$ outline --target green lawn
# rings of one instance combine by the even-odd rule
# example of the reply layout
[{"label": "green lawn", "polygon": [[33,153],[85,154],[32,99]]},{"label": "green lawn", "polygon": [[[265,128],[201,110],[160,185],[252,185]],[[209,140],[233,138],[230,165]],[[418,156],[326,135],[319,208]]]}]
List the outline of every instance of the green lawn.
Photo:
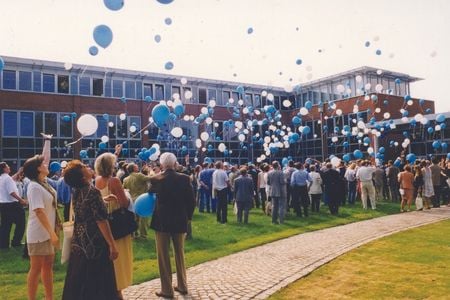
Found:
[{"label": "green lawn", "polygon": [[287,287],[269,298],[273,300],[290,299],[450,299],[450,244],[449,240],[450,232],[450,219],[433,224],[395,234],[367,244],[340,257]]},{"label": "green lawn", "polygon": [[[264,215],[260,209],[251,209],[248,225],[240,225],[236,223],[234,214],[229,206],[229,224],[223,225],[217,224],[215,215],[195,213],[193,221],[193,231],[194,239],[187,242],[185,246],[187,266],[191,266],[236,252],[304,232],[335,226],[382,216],[399,212],[399,204],[385,203],[378,204],[376,211],[362,209],[360,203],[352,207],[347,206],[340,209],[339,217],[331,216],[325,206],[320,208],[322,212],[313,214],[308,219],[301,219],[294,217],[292,213],[287,216],[286,221],[283,225],[272,225],[270,217]],[[29,266],[28,261],[21,258],[22,249],[12,249],[0,252],[0,299],[26,299],[26,277]],[[134,245],[134,284],[140,283],[158,277],[158,271],[152,230],[148,240],[135,240]],[[55,298],[60,300],[67,266],[59,264],[59,254],[54,268],[55,274],[54,282]],[[43,296],[42,285],[39,286],[39,297]]]}]

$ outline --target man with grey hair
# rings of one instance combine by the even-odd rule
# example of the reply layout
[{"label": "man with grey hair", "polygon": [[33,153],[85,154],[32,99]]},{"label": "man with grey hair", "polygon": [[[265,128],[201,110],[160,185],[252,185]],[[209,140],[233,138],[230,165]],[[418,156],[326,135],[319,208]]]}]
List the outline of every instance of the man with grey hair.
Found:
[{"label": "man with grey hair", "polygon": [[285,206],[286,202],[286,186],[285,177],[283,173],[280,169],[280,164],[276,161],[272,162],[273,170],[268,173],[267,178],[267,183],[270,187],[269,195],[272,200],[272,224],[281,224],[284,222],[284,218],[286,210]]},{"label": "man with grey hair", "polygon": [[[183,295],[188,294],[185,263],[184,258],[184,242],[189,220],[191,221],[195,206],[195,201],[191,181],[189,176],[176,172],[176,168],[177,160],[174,154],[165,151],[160,157],[160,162],[163,172],[150,178],[151,187],[149,192],[156,193],[156,203],[150,227],[155,230],[155,236],[160,277],[161,285],[161,291],[155,293],[158,297],[169,298],[174,298],[174,290]],[[170,260],[170,240],[172,240],[176,265],[177,281],[177,286],[172,287],[172,276]]]}]

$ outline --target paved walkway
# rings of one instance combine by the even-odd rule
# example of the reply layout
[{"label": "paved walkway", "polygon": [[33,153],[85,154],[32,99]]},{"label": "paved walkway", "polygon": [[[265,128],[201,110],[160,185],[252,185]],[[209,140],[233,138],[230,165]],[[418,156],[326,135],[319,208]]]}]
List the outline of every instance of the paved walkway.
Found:
[{"label": "paved walkway", "polygon": [[[351,250],[376,239],[401,231],[450,218],[450,207],[441,208],[420,212],[413,212],[388,216],[298,235],[201,264],[188,269],[187,274],[189,290],[189,295],[185,296],[175,293],[176,299],[264,299],[289,284],[308,274],[320,266]],[[127,288],[124,292],[125,299],[157,299],[154,293],[160,289],[160,278]],[[174,284],[177,279],[174,275]]]}]

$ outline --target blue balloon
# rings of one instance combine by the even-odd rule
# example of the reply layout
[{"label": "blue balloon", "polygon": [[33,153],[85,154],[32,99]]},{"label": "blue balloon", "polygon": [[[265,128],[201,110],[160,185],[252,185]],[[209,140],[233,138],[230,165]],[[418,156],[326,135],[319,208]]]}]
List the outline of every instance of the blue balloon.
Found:
[{"label": "blue balloon", "polygon": [[247,33],[250,34],[254,33],[253,32],[253,28],[251,27],[247,29]]},{"label": "blue balloon", "polygon": [[401,79],[397,78],[394,80],[395,84],[400,84],[401,83]]},{"label": "blue balloon", "polygon": [[370,46],[370,42],[368,41],[365,42],[365,47],[369,47]]},{"label": "blue balloon", "polygon": [[156,199],[155,194],[151,193],[144,193],[137,198],[134,203],[135,212],[138,216],[143,217],[148,217],[152,216],[155,206]]},{"label": "blue balloon", "polygon": [[419,105],[422,106],[424,104],[425,100],[423,99],[419,99]]},{"label": "blue balloon", "polygon": [[104,115],[103,113],[103,118],[105,121],[109,121],[109,115],[105,113]]},{"label": "blue balloon", "polygon": [[301,59],[297,59],[296,62],[297,65],[301,65],[302,64],[302,60]]},{"label": "blue balloon", "polygon": [[448,148],[448,144],[446,142],[442,142],[441,145],[442,149],[444,150]]},{"label": "blue balloon", "polygon": [[371,145],[370,144],[371,141],[369,137],[364,137],[363,142],[365,144]]},{"label": "blue balloon", "polygon": [[120,99],[123,104],[124,102],[124,105],[127,101],[126,97],[121,97],[121,99]]},{"label": "blue balloon", "polygon": [[349,162],[351,159],[351,158],[350,154],[345,154],[343,155],[343,159],[345,162]]},{"label": "blue balloon", "polygon": [[434,130],[432,127],[429,127],[427,130],[428,133],[431,134],[435,131]]},{"label": "blue balloon", "polygon": [[63,121],[66,122],[70,122],[71,120],[71,116],[67,115],[64,115],[62,118]]},{"label": "blue balloon", "polygon": [[0,72],[3,70],[5,63],[2,57],[0,57]]},{"label": "blue balloon", "polygon": [[438,149],[442,146],[441,145],[440,141],[435,141],[432,143],[432,147],[435,149]]},{"label": "blue balloon", "polygon": [[301,119],[297,116],[294,116],[292,119],[292,123],[295,125],[297,125],[301,123]]},{"label": "blue balloon", "polygon": [[159,104],[155,106],[152,111],[152,117],[155,123],[158,127],[162,127],[165,124],[169,117],[170,113],[169,108],[164,104]]},{"label": "blue balloon", "polygon": [[185,110],[183,104],[179,104],[174,107],[174,112],[176,116],[181,116],[184,112]]},{"label": "blue balloon", "polygon": [[293,140],[292,141],[296,142],[298,141],[300,137],[298,133],[294,133],[289,137]]},{"label": "blue balloon", "polygon": [[414,153],[410,153],[406,156],[406,160],[411,164],[413,164],[416,160],[417,159],[415,154]]},{"label": "blue balloon", "polygon": [[113,38],[113,34],[111,30],[108,26],[104,25],[99,25],[94,28],[93,36],[96,43],[100,46],[104,48],[107,48],[111,43]]},{"label": "blue balloon", "polygon": [[159,3],[164,4],[169,4],[174,1],[172,0],[157,0]]},{"label": "blue balloon", "polygon": [[389,103],[389,101],[388,100],[385,100],[384,99],[383,104],[387,106]]},{"label": "blue balloon", "polygon": [[441,129],[445,129],[446,127],[446,123],[442,123],[440,124],[441,128]]},{"label": "blue balloon", "polygon": [[88,154],[86,150],[81,150],[79,154],[81,156],[79,157],[83,159],[88,157]]},{"label": "blue balloon", "polygon": [[427,114],[431,113],[431,108],[427,108],[425,111],[426,115]]},{"label": "blue balloon", "polygon": [[146,96],[144,99],[144,101],[148,103],[152,101],[153,100],[151,96]]},{"label": "blue balloon", "polygon": [[245,90],[243,86],[239,86],[236,88],[236,92],[242,95],[245,93]]},{"label": "blue balloon", "polygon": [[311,128],[309,126],[305,126],[304,128],[303,126],[302,134],[307,135],[311,132]]},{"label": "blue balloon", "polygon": [[378,152],[382,154],[385,153],[385,148],[384,147],[380,147],[378,151],[380,151]]},{"label": "blue balloon", "polygon": [[98,48],[95,46],[91,46],[89,49],[89,54],[93,55],[91,56],[96,56],[98,53]]},{"label": "blue balloon", "polygon": [[358,150],[354,150],[353,155],[356,159],[361,159],[363,156],[363,154],[360,150],[356,149]]},{"label": "blue balloon", "polygon": [[166,18],[164,21],[166,25],[171,25],[172,23],[172,19],[170,18]]},{"label": "blue balloon", "polygon": [[378,96],[374,94],[372,96],[371,94],[371,99],[373,102],[377,102],[378,98]]},{"label": "blue balloon", "polygon": [[159,35],[155,35],[154,38],[155,42],[159,43],[161,40],[161,36]]},{"label": "blue balloon", "polygon": [[77,118],[77,113],[75,112],[73,112],[72,111],[71,116],[73,119]]},{"label": "blue balloon", "polygon": [[349,142],[345,141],[344,143],[343,141],[343,147],[348,148],[349,146]]},{"label": "blue balloon", "polygon": [[55,173],[60,171],[61,170],[61,166],[59,162],[54,161],[54,162],[51,163],[49,167],[50,172]]},{"label": "blue balloon", "polygon": [[107,145],[106,143],[102,142],[100,143],[99,144],[99,148],[103,150],[104,149],[106,149]]},{"label": "blue balloon", "polygon": [[380,49],[377,49],[376,51],[376,55],[381,55],[382,53]]},{"label": "blue balloon", "polygon": [[288,157],[287,159],[285,156],[282,160],[282,165],[285,166],[289,163]]},{"label": "blue balloon", "polygon": [[311,101],[306,101],[304,104],[304,106],[308,111],[311,110],[313,105]]},{"label": "blue balloon", "polygon": [[172,70],[174,66],[174,65],[173,63],[169,61],[170,62],[166,62],[165,67],[166,70]]},{"label": "blue balloon", "polygon": [[114,11],[120,10],[124,5],[124,1],[122,0],[104,0],[104,3],[107,8]]},{"label": "blue balloon", "polygon": [[411,96],[409,95],[405,95],[404,97],[404,101],[408,101],[411,100]]},{"label": "blue balloon", "polygon": [[436,121],[440,123],[445,122],[446,119],[444,114],[439,114],[438,116],[437,114]]}]

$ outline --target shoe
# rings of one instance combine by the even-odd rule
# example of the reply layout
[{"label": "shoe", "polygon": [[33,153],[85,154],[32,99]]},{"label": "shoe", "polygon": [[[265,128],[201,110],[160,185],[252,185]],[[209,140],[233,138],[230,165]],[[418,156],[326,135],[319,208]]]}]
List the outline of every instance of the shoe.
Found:
[{"label": "shoe", "polygon": [[166,295],[161,292],[155,292],[155,294],[157,297],[169,299],[173,299],[174,297],[174,295]]},{"label": "shoe", "polygon": [[188,293],[188,291],[183,291],[178,288],[179,287],[174,287],[174,290],[182,295],[187,295]]}]

